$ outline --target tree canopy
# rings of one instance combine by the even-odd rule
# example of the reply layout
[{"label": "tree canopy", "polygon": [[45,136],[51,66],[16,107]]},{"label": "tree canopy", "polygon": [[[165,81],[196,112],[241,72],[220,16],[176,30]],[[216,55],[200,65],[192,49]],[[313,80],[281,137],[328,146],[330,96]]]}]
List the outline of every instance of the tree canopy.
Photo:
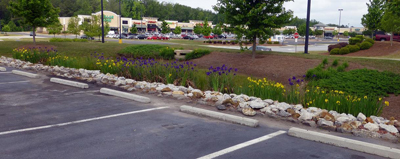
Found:
[{"label": "tree canopy", "polygon": [[[23,18],[25,23],[33,27],[33,32],[35,32],[36,27],[46,27],[49,25],[56,23],[58,21],[58,15],[60,11],[58,8],[54,8],[52,4],[51,5],[50,0],[16,0],[14,1],[10,1],[10,6],[8,7],[13,14],[19,17]],[[35,34],[33,34],[33,41],[35,45],[36,43],[35,38]]]},{"label": "tree canopy", "polygon": [[386,31],[391,33],[391,37],[390,42],[391,40],[391,45],[393,45],[393,33],[399,33],[400,31],[400,16],[397,15],[392,12],[387,10],[384,14],[384,15],[381,22],[381,28],[385,30]]},{"label": "tree canopy", "polygon": [[163,21],[162,24],[161,29],[161,33],[165,34],[170,32],[170,28],[167,22],[165,21]]},{"label": "tree canopy", "polygon": [[[379,27],[379,25],[383,16],[384,10],[384,0],[369,0],[370,3],[366,3],[366,4],[368,8],[368,13],[364,15],[363,16],[361,20],[362,20],[362,25],[372,31],[376,31]],[[371,32],[371,37],[373,36],[373,32]]]},{"label": "tree canopy", "polygon": [[273,28],[281,28],[284,24],[288,24],[290,19],[292,16],[292,11],[287,11],[283,6],[284,2],[287,2],[291,0],[274,0],[270,1],[258,0],[218,0],[218,2],[214,8],[220,14],[225,15],[226,23],[227,23],[234,27],[235,32],[238,36],[236,37],[239,39],[245,36],[249,41],[253,43],[253,60],[255,57],[257,38],[260,42],[264,42],[272,36],[273,36]]},{"label": "tree canopy", "polygon": [[75,17],[71,17],[68,23],[68,32],[77,36],[76,37],[76,39],[78,34],[79,36],[81,29],[79,25],[79,19],[76,15]]}]

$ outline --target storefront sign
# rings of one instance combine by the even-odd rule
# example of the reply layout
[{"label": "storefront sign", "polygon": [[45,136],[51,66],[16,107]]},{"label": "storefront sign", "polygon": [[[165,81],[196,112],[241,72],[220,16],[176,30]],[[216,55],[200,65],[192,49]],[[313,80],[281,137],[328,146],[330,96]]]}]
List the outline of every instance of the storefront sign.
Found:
[{"label": "storefront sign", "polygon": [[175,24],[175,22],[166,22],[169,24]]},{"label": "storefront sign", "polygon": [[148,21],[148,23],[156,23],[156,21]]},{"label": "storefront sign", "polygon": [[[133,23],[139,25],[142,23],[139,22],[135,22]],[[143,23],[141,24],[145,25],[145,23]]]},{"label": "storefront sign", "polygon": [[111,21],[114,17],[115,16],[110,16],[104,15],[104,21],[107,22],[111,23]]}]

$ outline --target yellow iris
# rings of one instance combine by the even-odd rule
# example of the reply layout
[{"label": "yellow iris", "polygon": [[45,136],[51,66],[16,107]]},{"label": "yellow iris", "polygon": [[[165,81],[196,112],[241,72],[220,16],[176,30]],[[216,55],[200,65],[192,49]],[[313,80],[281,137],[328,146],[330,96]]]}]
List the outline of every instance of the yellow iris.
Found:
[{"label": "yellow iris", "polygon": [[326,104],[328,101],[328,99],[325,99]]},{"label": "yellow iris", "polygon": [[385,101],[385,105],[388,106],[389,106],[389,101]]}]

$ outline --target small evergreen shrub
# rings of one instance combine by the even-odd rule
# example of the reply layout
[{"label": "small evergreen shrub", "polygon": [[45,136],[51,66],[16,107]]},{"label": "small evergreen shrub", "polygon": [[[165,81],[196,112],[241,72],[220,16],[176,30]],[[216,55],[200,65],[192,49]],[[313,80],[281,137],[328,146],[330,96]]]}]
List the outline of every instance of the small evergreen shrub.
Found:
[{"label": "small evergreen shrub", "polygon": [[349,49],[346,47],[344,47],[340,49],[339,54],[343,55],[346,54],[350,53]]},{"label": "small evergreen shrub", "polygon": [[350,45],[354,45],[363,41],[359,38],[355,37],[351,38],[349,38],[349,43]]},{"label": "small evergreen shrub", "polygon": [[192,51],[192,52],[185,55],[185,59],[187,60],[199,58],[205,55],[210,54],[211,51],[206,49],[196,49]]},{"label": "small evergreen shrub", "polygon": [[338,61],[339,60],[335,59],[332,64],[332,66],[338,66]]},{"label": "small evergreen shrub", "polygon": [[339,48],[335,48],[330,51],[330,55],[338,55],[340,51],[340,49]]},{"label": "small evergreen shrub", "polygon": [[368,43],[374,44],[375,41],[374,40],[370,38],[366,38],[365,41],[366,42],[370,42]]},{"label": "small evergreen shrub", "polygon": [[363,50],[370,49],[368,48],[372,47],[372,44],[368,42],[364,41],[366,42],[362,42],[361,45],[360,49]]}]

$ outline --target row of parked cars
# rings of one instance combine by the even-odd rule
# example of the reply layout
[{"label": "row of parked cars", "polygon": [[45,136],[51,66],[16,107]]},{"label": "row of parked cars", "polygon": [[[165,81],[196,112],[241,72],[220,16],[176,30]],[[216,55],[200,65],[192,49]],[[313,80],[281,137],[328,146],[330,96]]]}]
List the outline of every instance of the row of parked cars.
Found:
[{"label": "row of parked cars", "polygon": [[193,34],[175,34],[171,33],[167,34],[160,34],[156,33],[150,34],[152,33],[138,34],[129,33],[115,34],[111,33],[111,34],[106,35],[106,37],[111,38],[115,38],[117,39],[121,37],[123,39],[139,39],[156,40],[160,40],[179,39],[186,39],[193,40],[201,38],[208,39],[225,39],[232,36],[233,37],[232,35],[228,35],[224,34],[218,35],[212,34],[208,36],[199,35]]}]

